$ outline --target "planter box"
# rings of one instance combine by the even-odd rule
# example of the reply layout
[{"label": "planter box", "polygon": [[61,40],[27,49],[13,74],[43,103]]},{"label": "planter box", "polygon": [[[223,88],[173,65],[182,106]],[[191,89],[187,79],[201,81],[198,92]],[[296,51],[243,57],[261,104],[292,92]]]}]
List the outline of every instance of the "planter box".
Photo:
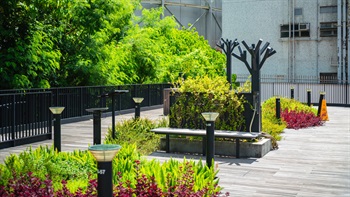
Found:
[{"label": "planter box", "polygon": [[[248,157],[261,158],[271,150],[271,143],[270,139],[262,139],[257,142],[240,142],[240,157]],[[202,140],[191,140],[184,138],[170,138],[170,152],[187,153],[193,153],[202,154]],[[215,155],[230,156],[235,156],[236,150],[236,144],[232,141],[215,141]],[[165,138],[161,138],[160,150],[165,150]]]}]

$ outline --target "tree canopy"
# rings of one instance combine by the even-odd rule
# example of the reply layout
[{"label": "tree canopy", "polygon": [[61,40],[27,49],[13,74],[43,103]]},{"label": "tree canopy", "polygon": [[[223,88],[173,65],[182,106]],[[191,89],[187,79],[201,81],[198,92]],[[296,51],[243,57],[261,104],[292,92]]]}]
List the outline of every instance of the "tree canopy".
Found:
[{"label": "tree canopy", "polygon": [[[110,85],[172,82],[177,79],[180,72],[189,76],[198,76],[206,75],[211,76],[224,75],[225,61],[225,56],[210,47],[207,41],[194,30],[188,30],[178,26],[173,17],[161,17],[162,9],[143,9],[139,0],[1,0],[0,6],[0,89],[19,88],[45,88],[61,86]],[[134,13],[138,9],[142,9],[142,15],[137,17]]]}]

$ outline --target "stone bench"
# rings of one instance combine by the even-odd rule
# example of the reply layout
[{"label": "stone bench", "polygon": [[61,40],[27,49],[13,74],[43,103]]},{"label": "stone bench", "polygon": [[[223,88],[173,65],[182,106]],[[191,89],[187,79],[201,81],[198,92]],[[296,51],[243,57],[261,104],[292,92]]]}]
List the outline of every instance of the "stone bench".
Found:
[{"label": "stone bench", "polygon": [[[195,136],[199,136],[204,138],[202,140],[203,146],[203,156],[205,153],[205,144],[206,130],[195,129],[173,128],[155,128],[155,129],[150,130],[156,134],[165,134],[166,136],[166,152],[169,153],[170,151],[170,135]],[[262,137],[260,133],[251,133],[247,132],[233,131],[215,130],[214,135],[217,138],[230,138],[235,139],[236,145],[236,157],[239,158],[240,156],[240,140],[243,139],[257,139],[260,137]]]}]

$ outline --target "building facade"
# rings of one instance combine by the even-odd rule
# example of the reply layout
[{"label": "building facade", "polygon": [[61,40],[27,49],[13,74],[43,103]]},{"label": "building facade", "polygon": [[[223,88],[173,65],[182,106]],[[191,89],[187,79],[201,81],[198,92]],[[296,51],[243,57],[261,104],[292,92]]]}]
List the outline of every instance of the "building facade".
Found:
[{"label": "building facade", "polygon": [[[305,82],[305,80],[310,80],[310,82],[333,83],[349,83],[350,68],[348,59],[349,57],[349,35],[350,13],[348,0],[223,0],[222,5],[222,38],[232,40],[236,39],[240,42],[243,40],[249,45],[257,43],[259,39],[263,39],[264,43],[269,42],[271,47],[278,52],[267,60],[261,70],[262,77],[268,77],[275,81],[296,82]],[[232,71],[238,75],[239,79],[244,79],[250,75],[244,64],[237,60],[233,59]],[[234,50],[238,53],[237,49]]]}]

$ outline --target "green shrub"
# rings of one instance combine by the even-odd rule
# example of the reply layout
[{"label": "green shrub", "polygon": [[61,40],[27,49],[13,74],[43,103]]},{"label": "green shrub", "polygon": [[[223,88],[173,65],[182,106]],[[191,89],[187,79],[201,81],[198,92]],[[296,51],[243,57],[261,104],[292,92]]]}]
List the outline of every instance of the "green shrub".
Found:
[{"label": "green shrub", "polygon": [[171,112],[169,116],[170,126],[176,128],[182,128],[203,129],[205,125],[201,113],[204,112],[218,112],[219,116],[215,122],[216,129],[225,130],[245,130],[245,118],[243,114],[245,101],[242,96],[238,96],[234,91],[230,91],[230,87],[225,77],[215,77],[211,78],[204,76],[205,77],[190,78],[177,84],[177,92],[173,94],[176,98],[176,103],[170,108]]},{"label": "green shrub", "polygon": [[146,118],[140,118],[134,119],[125,120],[116,124],[115,129],[116,130],[115,135],[115,139],[112,138],[112,130],[108,128],[108,132],[105,139],[105,144],[119,144],[123,146],[126,144],[136,144],[138,148],[139,153],[144,155],[151,153],[159,148],[160,140],[161,135],[157,135],[150,131],[151,129],[159,127],[165,127],[168,125],[168,121],[165,119],[156,122],[150,120]]},{"label": "green shrub", "polygon": [[[283,120],[278,120],[276,117],[276,97],[271,97],[262,104],[262,131],[268,133],[273,136],[276,140],[280,140],[281,136],[280,135],[287,126],[286,122],[282,119]],[[311,113],[315,115],[317,114],[317,109],[308,106],[294,99],[292,99],[281,97],[280,99],[281,109],[281,113],[286,110],[289,111],[306,113]]]},{"label": "green shrub", "polygon": [[[120,150],[113,161],[113,181],[115,186],[121,185],[125,188],[131,188],[135,189],[139,183],[140,177],[144,177],[150,180],[155,179],[157,186],[164,192],[173,191],[180,191],[182,186],[185,186],[188,192],[195,193],[199,191],[205,191],[206,195],[210,196],[222,190],[218,185],[218,179],[215,179],[217,171],[202,164],[202,162],[187,161],[186,159],[179,161],[172,159],[162,163],[156,160],[149,161],[141,157],[137,151],[135,144],[125,144]],[[34,150],[30,149],[23,152],[19,155],[12,155],[5,159],[5,164],[0,164],[0,190],[3,188],[8,188],[8,183],[15,179],[29,174],[33,177],[45,182],[49,178],[55,191],[59,191],[65,188],[74,193],[81,190],[83,193],[90,189],[91,180],[95,180],[97,176],[96,162],[92,155],[87,151],[63,152],[59,153],[48,147],[40,147]],[[54,168],[50,166],[56,164]],[[141,189],[137,187],[137,192]],[[72,172],[76,173],[74,176]],[[22,181],[21,184],[26,183]]]},{"label": "green shrub", "polygon": [[54,151],[53,147],[45,147],[41,146],[36,149],[29,148],[25,151],[21,152],[19,155],[13,154],[6,158],[4,162],[4,165],[0,164],[0,185],[7,185],[7,180],[13,176],[12,171],[14,171],[20,175],[26,174],[32,171],[34,176],[41,178],[43,181],[48,174],[53,182],[54,189],[58,189],[62,187],[61,180],[67,180],[67,188],[86,188],[90,175],[94,175],[96,171],[95,162],[93,156],[85,151],[81,151],[77,150],[73,152],[60,152]]}]

